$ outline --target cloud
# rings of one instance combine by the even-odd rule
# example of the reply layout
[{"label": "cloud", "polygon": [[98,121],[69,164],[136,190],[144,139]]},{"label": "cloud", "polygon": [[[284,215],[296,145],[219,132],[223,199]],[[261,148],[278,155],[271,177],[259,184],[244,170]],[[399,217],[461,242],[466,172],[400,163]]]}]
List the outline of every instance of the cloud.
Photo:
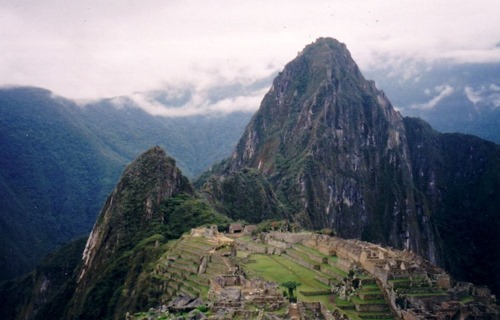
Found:
[{"label": "cloud", "polygon": [[[361,68],[374,68],[384,64],[411,59],[450,59],[457,62],[500,62],[499,43],[500,20],[496,17],[500,9],[500,2],[491,0],[455,1],[452,6],[448,2],[426,0],[417,2],[408,0],[394,1],[384,0],[367,2],[360,0],[276,1],[191,0],[187,1],[131,1],[113,0],[101,2],[63,0],[27,1],[1,1],[0,9],[0,85],[11,84],[42,86],[69,98],[96,98],[120,96],[164,88],[171,84],[191,83],[202,89],[218,85],[266,78],[271,73],[281,69],[307,44],[322,36],[332,36],[346,43]],[[411,80],[415,70],[408,69],[405,76]],[[234,105],[241,103],[235,98]]]},{"label": "cloud", "polygon": [[[440,101],[449,96],[455,91],[453,87],[447,84],[442,85],[434,88],[434,92],[438,92],[436,93],[438,94],[428,101],[424,103],[416,104],[411,105],[410,107],[411,109],[415,109],[428,110],[434,108]],[[427,90],[426,93],[428,92]]]},{"label": "cloud", "polygon": [[256,111],[260,105],[262,98],[268,90],[267,86],[264,88],[265,82],[251,82],[242,84],[232,84],[224,86],[206,87],[197,87],[191,84],[181,88],[170,88],[163,91],[143,92],[138,92],[130,95],[112,99],[113,104],[118,108],[132,105],[138,107],[151,114],[156,116],[171,117],[180,117],[202,115],[222,115],[237,112],[243,112],[252,113]]},{"label": "cloud", "polygon": [[464,88],[464,92],[468,99],[474,104],[476,104],[482,100],[481,95],[480,97],[480,92],[475,92],[473,88],[469,86],[467,86]]},{"label": "cloud", "polygon": [[485,86],[481,86],[478,88],[474,88],[470,86],[466,86],[464,89],[464,92],[468,99],[475,105],[482,104],[491,107],[496,108],[500,107],[500,86],[497,85],[493,83]]}]

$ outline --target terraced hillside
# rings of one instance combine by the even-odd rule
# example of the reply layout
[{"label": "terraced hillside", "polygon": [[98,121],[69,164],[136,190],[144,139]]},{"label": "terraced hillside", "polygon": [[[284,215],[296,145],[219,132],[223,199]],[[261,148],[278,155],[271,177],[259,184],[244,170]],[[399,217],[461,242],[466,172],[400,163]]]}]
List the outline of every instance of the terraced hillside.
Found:
[{"label": "terraced hillside", "polygon": [[[260,232],[221,235],[215,226],[210,228],[197,228],[176,241],[169,243],[166,251],[157,262],[150,278],[158,296],[159,307],[129,317],[135,319],[210,319],[353,319],[357,320],[414,319],[445,319],[455,316],[480,316],[486,319],[496,319],[496,306],[487,289],[475,287],[471,284],[456,283],[443,271],[411,253],[394,250],[355,240],[346,240],[312,233]],[[291,292],[285,283],[293,283],[297,285]]]},{"label": "terraced hillside", "polygon": [[315,249],[299,243],[292,246],[284,242],[272,242],[266,245],[256,245],[262,250],[273,253],[272,255],[261,253],[252,253],[256,246],[250,237],[242,237],[237,240],[239,250],[238,253],[244,263],[245,269],[250,276],[260,276],[267,280],[279,283],[294,281],[300,283],[297,296],[298,300],[311,303],[321,302],[331,314],[344,315],[351,319],[395,319],[390,309],[390,303],[385,298],[380,287],[370,275],[360,270],[342,270],[337,256],[326,255]]},{"label": "terraced hillside", "polygon": [[161,256],[157,263],[152,276],[157,286],[162,292],[159,300],[163,304],[167,303],[177,296],[181,294],[198,297],[206,301],[210,284],[210,280],[217,275],[225,272],[229,272],[230,265],[226,258],[222,256],[227,250],[229,241],[219,241],[200,236],[192,235],[185,235],[179,240],[171,243],[167,252]]}]

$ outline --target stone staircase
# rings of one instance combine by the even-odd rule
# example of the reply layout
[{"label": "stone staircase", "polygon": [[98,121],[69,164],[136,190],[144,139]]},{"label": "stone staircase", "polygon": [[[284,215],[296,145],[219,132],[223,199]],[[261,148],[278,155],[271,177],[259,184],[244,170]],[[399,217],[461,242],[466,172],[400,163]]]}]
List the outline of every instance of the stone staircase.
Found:
[{"label": "stone staircase", "polygon": [[[177,241],[160,260],[153,273],[152,278],[155,283],[163,292],[159,301],[168,301],[174,298],[181,293],[191,296],[198,297],[205,295],[208,291],[209,283],[208,279],[226,269],[226,262],[219,256],[209,253],[213,252],[216,246],[210,243],[203,238],[197,238],[186,236]],[[205,255],[209,255],[208,260],[207,267],[204,273],[198,276],[199,267]]]},{"label": "stone staircase", "polygon": [[[394,319],[390,309],[389,303],[386,299],[381,289],[373,278],[365,274],[358,277],[360,288],[356,290],[355,296],[351,297],[349,301],[341,301],[337,300],[339,309],[350,317],[358,319],[371,320],[385,320]],[[302,245],[294,245],[293,248],[286,249],[286,255],[296,263],[314,270],[316,270],[317,275],[315,277],[318,281],[331,286],[345,279],[349,274],[337,267],[337,261],[336,257],[327,256],[312,248]]]}]

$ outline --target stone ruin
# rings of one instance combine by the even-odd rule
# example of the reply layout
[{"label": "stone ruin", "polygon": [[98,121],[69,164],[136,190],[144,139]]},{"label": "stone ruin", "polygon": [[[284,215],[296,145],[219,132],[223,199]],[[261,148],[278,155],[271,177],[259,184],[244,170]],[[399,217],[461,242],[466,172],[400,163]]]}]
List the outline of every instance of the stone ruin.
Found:
[{"label": "stone ruin", "polygon": [[210,289],[208,295],[209,300],[214,301],[212,309],[216,312],[223,310],[226,312],[239,313],[237,314],[245,313],[245,305],[252,305],[265,306],[266,311],[274,311],[280,309],[287,302],[281,293],[277,284],[259,279],[247,279],[241,274],[224,274],[215,276],[210,282]]},{"label": "stone ruin", "polygon": [[[358,269],[366,271],[383,290],[384,296],[389,302],[394,314],[403,319],[498,319],[498,307],[495,303],[495,298],[486,287],[478,287],[468,283],[454,281],[446,272],[411,252],[391,249],[358,240],[348,240],[309,232],[293,233],[275,231],[260,235],[248,243],[235,241],[235,248],[263,254],[283,254],[298,244],[314,249],[325,255],[336,257],[335,267],[348,273]],[[249,308],[245,306],[264,306],[266,310],[271,312],[288,304],[276,284],[259,279],[249,280],[242,274],[236,272],[228,274],[220,274],[210,280],[209,300],[213,301],[212,309],[220,319],[238,317],[249,319],[262,317],[264,309]],[[318,318],[335,319],[346,319],[345,315],[338,312],[329,313],[323,305],[306,304],[302,303],[298,315],[302,319],[306,313],[318,314]],[[192,235],[203,236],[214,240],[224,236],[218,232],[216,227],[193,229]],[[337,280],[346,282],[345,288],[337,287],[347,297],[349,289],[348,280],[344,279]]]},{"label": "stone ruin", "polygon": [[[475,286],[469,283],[454,282],[450,276],[443,270],[411,252],[384,248],[380,246],[358,240],[349,240],[312,233],[302,233],[296,234],[276,232],[271,232],[263,239],[272,246],[276,242],[280,242],[283,247],[299,243],[317,250],[326,255],[335,255],[338,259],[335,266],[346,272],[358,268],[365,270],[380,284],[395,313],[403,319],[495,319],[499,317],[498,306],[495,299],[488,288]],[[468,301],[464,303],[459,302],[468,296]]]}]

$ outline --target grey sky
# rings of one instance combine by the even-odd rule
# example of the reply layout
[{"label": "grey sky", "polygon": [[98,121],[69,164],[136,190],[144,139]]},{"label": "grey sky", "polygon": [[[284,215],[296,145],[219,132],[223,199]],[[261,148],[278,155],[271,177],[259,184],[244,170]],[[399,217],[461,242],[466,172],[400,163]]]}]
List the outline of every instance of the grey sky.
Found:
[{"label": "grey sky", "polygon": [[62,0],[26,1],[0,0],[0,85],[33,85],[43,87],[70,98],[87,98],[110,97],[174,85],[189,84],[201,89],[214,85],[235,82],[251,82],[280,69],[307,44],[322,36],[334,37],[345,43],[362,69],[386,63],[399,63],[408,58],[431,60],[438,59],[451,59],[460,62],[500,62],[500,0],[452,0],[403,0],[259,1],[186,1],[174,0],[132,1],[119,0],[103,1]]}]

